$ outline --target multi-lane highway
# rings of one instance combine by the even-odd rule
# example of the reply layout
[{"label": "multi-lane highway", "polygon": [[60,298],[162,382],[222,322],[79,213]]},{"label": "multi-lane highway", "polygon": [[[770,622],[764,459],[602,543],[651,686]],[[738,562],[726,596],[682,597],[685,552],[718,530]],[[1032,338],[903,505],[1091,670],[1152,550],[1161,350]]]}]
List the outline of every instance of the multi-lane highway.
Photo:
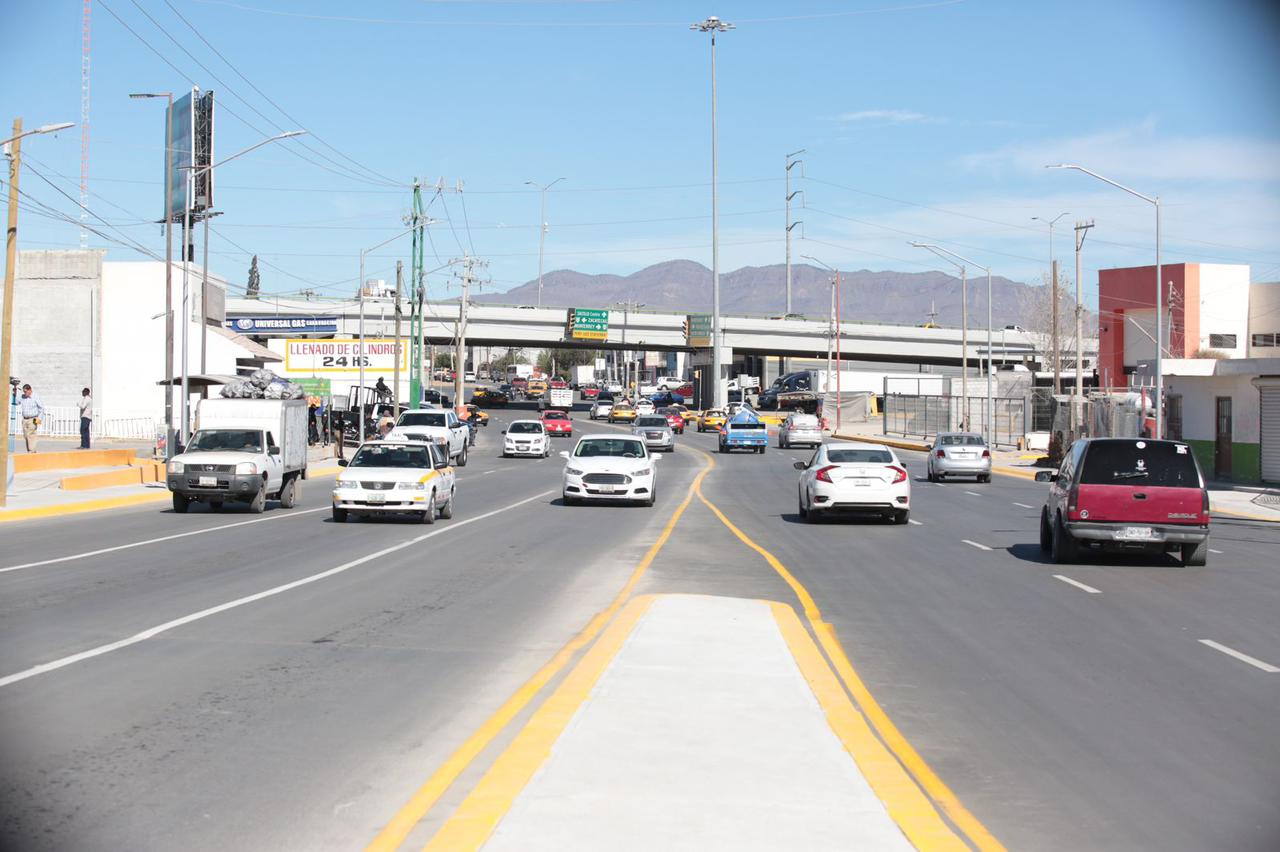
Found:
[{"label": "multi-lane highway", "polygon": [[[1079,566],[1048,565],[1035,543],[1042,484],[998,475],[991,484],[925,483],[922,458],[903,453],[914,484],[910,526],[865,521],[806,524],[796,514],[797,450],[726,456],[712,453],[715,437],[688,432],[661,465],[655,507],[560,505],[560,460],[500,459],[498,431],[518,413],[497,412],[459,478],[456,515],[431,527],[391,521],[334,524],[329,516],[329,478],[308,481],[298,507],[260,515],[143,508],[8,525],[0,574],[0,744],[4,805],[0,847],[7,849],[353,849],[376,840],[418,849],[430,839],[604,626],[630,596],[683,593],[785,602],[816,624],[830,622],[862,684],[942,787],[915,774],[934,801],[952,796],[992,838],[1010,849],[1265,850],[1280,847],[1280,676],[1280,590],[1280,528],[1241,520],[1215,519],[1210,566],[1193,570],[1165,561],[1111,559]],[[611,429],[575,413],[579,431]]]}]

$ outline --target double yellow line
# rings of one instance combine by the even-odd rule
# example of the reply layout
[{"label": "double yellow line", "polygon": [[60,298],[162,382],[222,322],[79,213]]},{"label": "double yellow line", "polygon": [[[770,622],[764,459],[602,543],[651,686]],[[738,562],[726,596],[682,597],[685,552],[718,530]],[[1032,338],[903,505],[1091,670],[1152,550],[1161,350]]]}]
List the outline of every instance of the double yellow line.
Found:
[{"label": "double yellow line", "polygon": [[744,544],[758,553],[792,590],[802,606],[808,631],[787,604],[769,602],[782,634],[833,729],[902,831],[918,849],[1003,851],[1003,846],[952,792],[908,742],[866,688],[807,588],[771,553],[747,536],[703,492],[701,484],[716,463],[711,455],[689,447],[705,461],[678,507],[614,600],[495,712],[422,786],[369,845],[370,852],[398,849],[413,829],[469,765],[579,652],[605,631],[552,696],[542,706],[429,845],[428,849],[478,848],[487,839],[516,796],[549,755],[550,748],[653,600],[649,595],[629,601],[636,586],[668,539],[695,496]]}]

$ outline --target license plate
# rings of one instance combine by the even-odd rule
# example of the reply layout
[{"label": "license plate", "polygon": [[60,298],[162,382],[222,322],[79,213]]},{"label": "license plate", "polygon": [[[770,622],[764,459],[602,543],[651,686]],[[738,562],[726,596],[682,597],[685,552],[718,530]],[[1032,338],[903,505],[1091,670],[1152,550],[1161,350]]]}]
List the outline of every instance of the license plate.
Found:
[{"label": "license plate", "polygon": [[216,476],[199,476],[198,481],[199,486],[206,487],[217,487],[217,480]]},{"label": "license plate", "polygon": [[612,485],[600,485],[597,490],[601,493],[606,494],[611,494],[615,492],[615,487]]},{"label": "license plate", "polygon": [[970,453],[956,453],[955,458],[962,460],[970,460],[974,458],[974,454]]},{"label": "license plate", "polygon": [[871,487],[873,483],[872,480],[864,479],[854,479],[853,482],[854,487]]},{"label": "license plate", "polygon": [[385,503],[386,499],[386,495],[381,493],[372,493],[367,496],[368,503]]},{"label": "license plate", "polygon": [[1127,540],[1149,540],[1155,537],[1154,530],[1150,527],[1138,527],[1131,526],[1122,528],[1120,538]]}]

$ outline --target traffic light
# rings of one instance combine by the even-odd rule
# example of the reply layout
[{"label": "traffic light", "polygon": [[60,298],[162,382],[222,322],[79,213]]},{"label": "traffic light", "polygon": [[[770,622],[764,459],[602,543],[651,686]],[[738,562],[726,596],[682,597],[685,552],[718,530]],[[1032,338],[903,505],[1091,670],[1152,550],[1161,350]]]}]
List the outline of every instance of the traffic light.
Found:
[{"label": "traffic light", "polygon": [[683,332],[687,342],[690,336],[691,324],[690,318],[686,315],[683,321]]}]

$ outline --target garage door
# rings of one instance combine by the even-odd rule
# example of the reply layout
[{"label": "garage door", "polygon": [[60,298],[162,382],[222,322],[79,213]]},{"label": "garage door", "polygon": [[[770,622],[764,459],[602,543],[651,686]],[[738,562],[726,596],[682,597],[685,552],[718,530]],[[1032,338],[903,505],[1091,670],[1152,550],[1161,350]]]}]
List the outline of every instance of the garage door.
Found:
[{"label": "garage door", "polygon": [[1273,383],[1259,383],[1260,401],[1261,478],[1266,482],[1280,482],[1280,381]]}]

